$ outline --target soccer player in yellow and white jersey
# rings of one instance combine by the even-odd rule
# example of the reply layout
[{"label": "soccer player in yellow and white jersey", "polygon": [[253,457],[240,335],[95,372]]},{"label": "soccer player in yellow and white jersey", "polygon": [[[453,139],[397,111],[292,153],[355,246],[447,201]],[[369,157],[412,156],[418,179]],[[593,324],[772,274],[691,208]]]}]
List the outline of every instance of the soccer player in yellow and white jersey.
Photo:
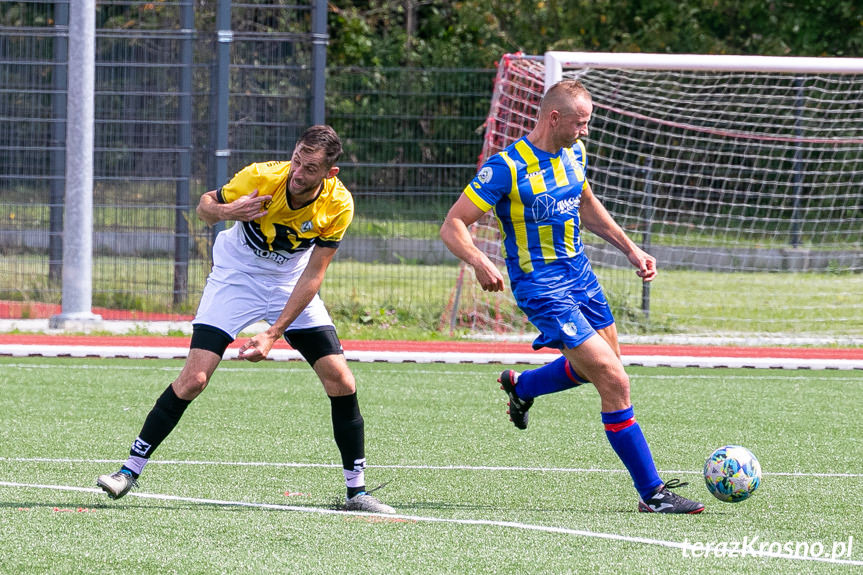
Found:
[{"label": "soccer player in yellow and white jersey", "polygon": [[630,473],[639,496],[639,511],[699,514],[705,507],[668,490],[680,483],[661,481],[648,446],[632,409],[629,379],[621,362],[616,328],[610,307],[587,258],[578,232],[581,224],[623,252],[645,282],[655,278],[656,260],[631,241],[594,194],[586,178],[587,156],[580,138],[587,136],[593,105],[591,95],[579,81],[565,80],[552,86],[542,99],[535,129],[486,161],[448,213],[440,231],[443,241],[454,254],[471,266],[483,290],[503,291],[504,279],[497,267],[474,243],[467,228],[492,208],[500,226],[503,251],[514,299],[540,333],[534,342],[534,348],[549,347],[560,350],[563,356],[548,365],[519,374],[505,369],[499,380],[509,399],[509,416],[519,430],[528,427],[528,411],[536,397],[592,382],[601,398],[601,418],[609,442]]},{"label": "soccer player in yellow and white jersey", "polygon": [[113,500],[122,497],[133,487],[155,449],[172,432],[189,403],[204,390],[228,346],[244,328],[264,319],[271,327],[247,340],[239,350],[240,358],[255,362],[265,359],[277,339],[284,337],[312,366],[330,399],[334,437],[342,459],[347,492],[345,510],[394,514],[395,510],[365,491],[364,421],[358,406],[355,380],[345,360],[335,327],[318,293],[328,267],[355,213],[352,197],[337,176],[339,169],[335,164],[342,152],[341,140],[330,126],[312,126],[299,138],[289,162],[253,163],[242,170],[220,189],[203,194],[197,209],[198,216],[209,225],[230,219],[239,223],[218,234],[213,249],[213,265],[194,320],[189,355],[179,377],[164,391],[145,420],[141,432],[132,445],[129,458],[119,471],[98,477],[97,483]]}]

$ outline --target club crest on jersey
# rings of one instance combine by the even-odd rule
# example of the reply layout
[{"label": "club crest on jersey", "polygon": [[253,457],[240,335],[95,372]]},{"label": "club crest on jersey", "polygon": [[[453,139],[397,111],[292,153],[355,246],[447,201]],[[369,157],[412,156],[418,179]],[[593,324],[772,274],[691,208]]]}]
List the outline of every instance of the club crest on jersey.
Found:
[{"label": "club crest on jersey", "polygon": [[306,221],[301,224],[301,232],[305,233],[311,231],[313,227],[313,225],[311,221]]}]

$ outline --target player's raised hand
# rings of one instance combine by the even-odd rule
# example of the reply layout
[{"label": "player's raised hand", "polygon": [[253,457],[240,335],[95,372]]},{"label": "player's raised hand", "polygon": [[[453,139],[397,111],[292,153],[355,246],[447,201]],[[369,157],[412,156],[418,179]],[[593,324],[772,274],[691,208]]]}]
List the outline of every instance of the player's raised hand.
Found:
[{"label": "player's raised hand", "polygon": [[262,217],[268,213],[267,208],[273,195],[268,195],[258,196],[259,192],[256,188],[253,192],[236,200],[228,205],[230,213],[230,219],[238,221],[250,221]]}]

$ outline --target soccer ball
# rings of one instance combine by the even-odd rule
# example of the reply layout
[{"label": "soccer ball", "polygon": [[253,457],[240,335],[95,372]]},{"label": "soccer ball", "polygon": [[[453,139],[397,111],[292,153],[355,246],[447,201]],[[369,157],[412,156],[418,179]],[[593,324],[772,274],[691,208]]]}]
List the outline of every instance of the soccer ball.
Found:
[{"label": "soccer ball", "polygon": [[711,494],[721,501],[735,503],[748,499],[761,483],[761,467],[756,457],[746,448],[735,445],[727,445],[716,450],[708,457],[704,465],[703,473],[707,488]]}]

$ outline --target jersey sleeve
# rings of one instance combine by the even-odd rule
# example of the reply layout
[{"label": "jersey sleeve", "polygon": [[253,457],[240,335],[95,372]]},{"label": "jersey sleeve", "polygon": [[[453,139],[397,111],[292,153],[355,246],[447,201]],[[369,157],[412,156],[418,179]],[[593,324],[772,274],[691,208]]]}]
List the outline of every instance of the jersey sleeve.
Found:
[{"label": "jersey sleeve", "polygon": [[245,196],[258,189],[261,178],[260,172],[256,164],[250,164],[234,175],[230,181],[217,191],[216,196],[219,203],[230,203],[241,197]]},{"label": "jersey sleeve", "polygon": [[340,243],[352,221],[354,213],[353,199],[349,197],[342,202],[341,209],[331,218],[328,226],[322,230],[321,235],[315,240],[315,244],[323,247],[338,248]]},{"label": "jersey sleeve", "polygon": [[489,210],[511,191],[512,183],[512,175],[509,167],[503,159],[497,154],[487,160],[464,190],[464,194],[479,208],[485,211]]}]

